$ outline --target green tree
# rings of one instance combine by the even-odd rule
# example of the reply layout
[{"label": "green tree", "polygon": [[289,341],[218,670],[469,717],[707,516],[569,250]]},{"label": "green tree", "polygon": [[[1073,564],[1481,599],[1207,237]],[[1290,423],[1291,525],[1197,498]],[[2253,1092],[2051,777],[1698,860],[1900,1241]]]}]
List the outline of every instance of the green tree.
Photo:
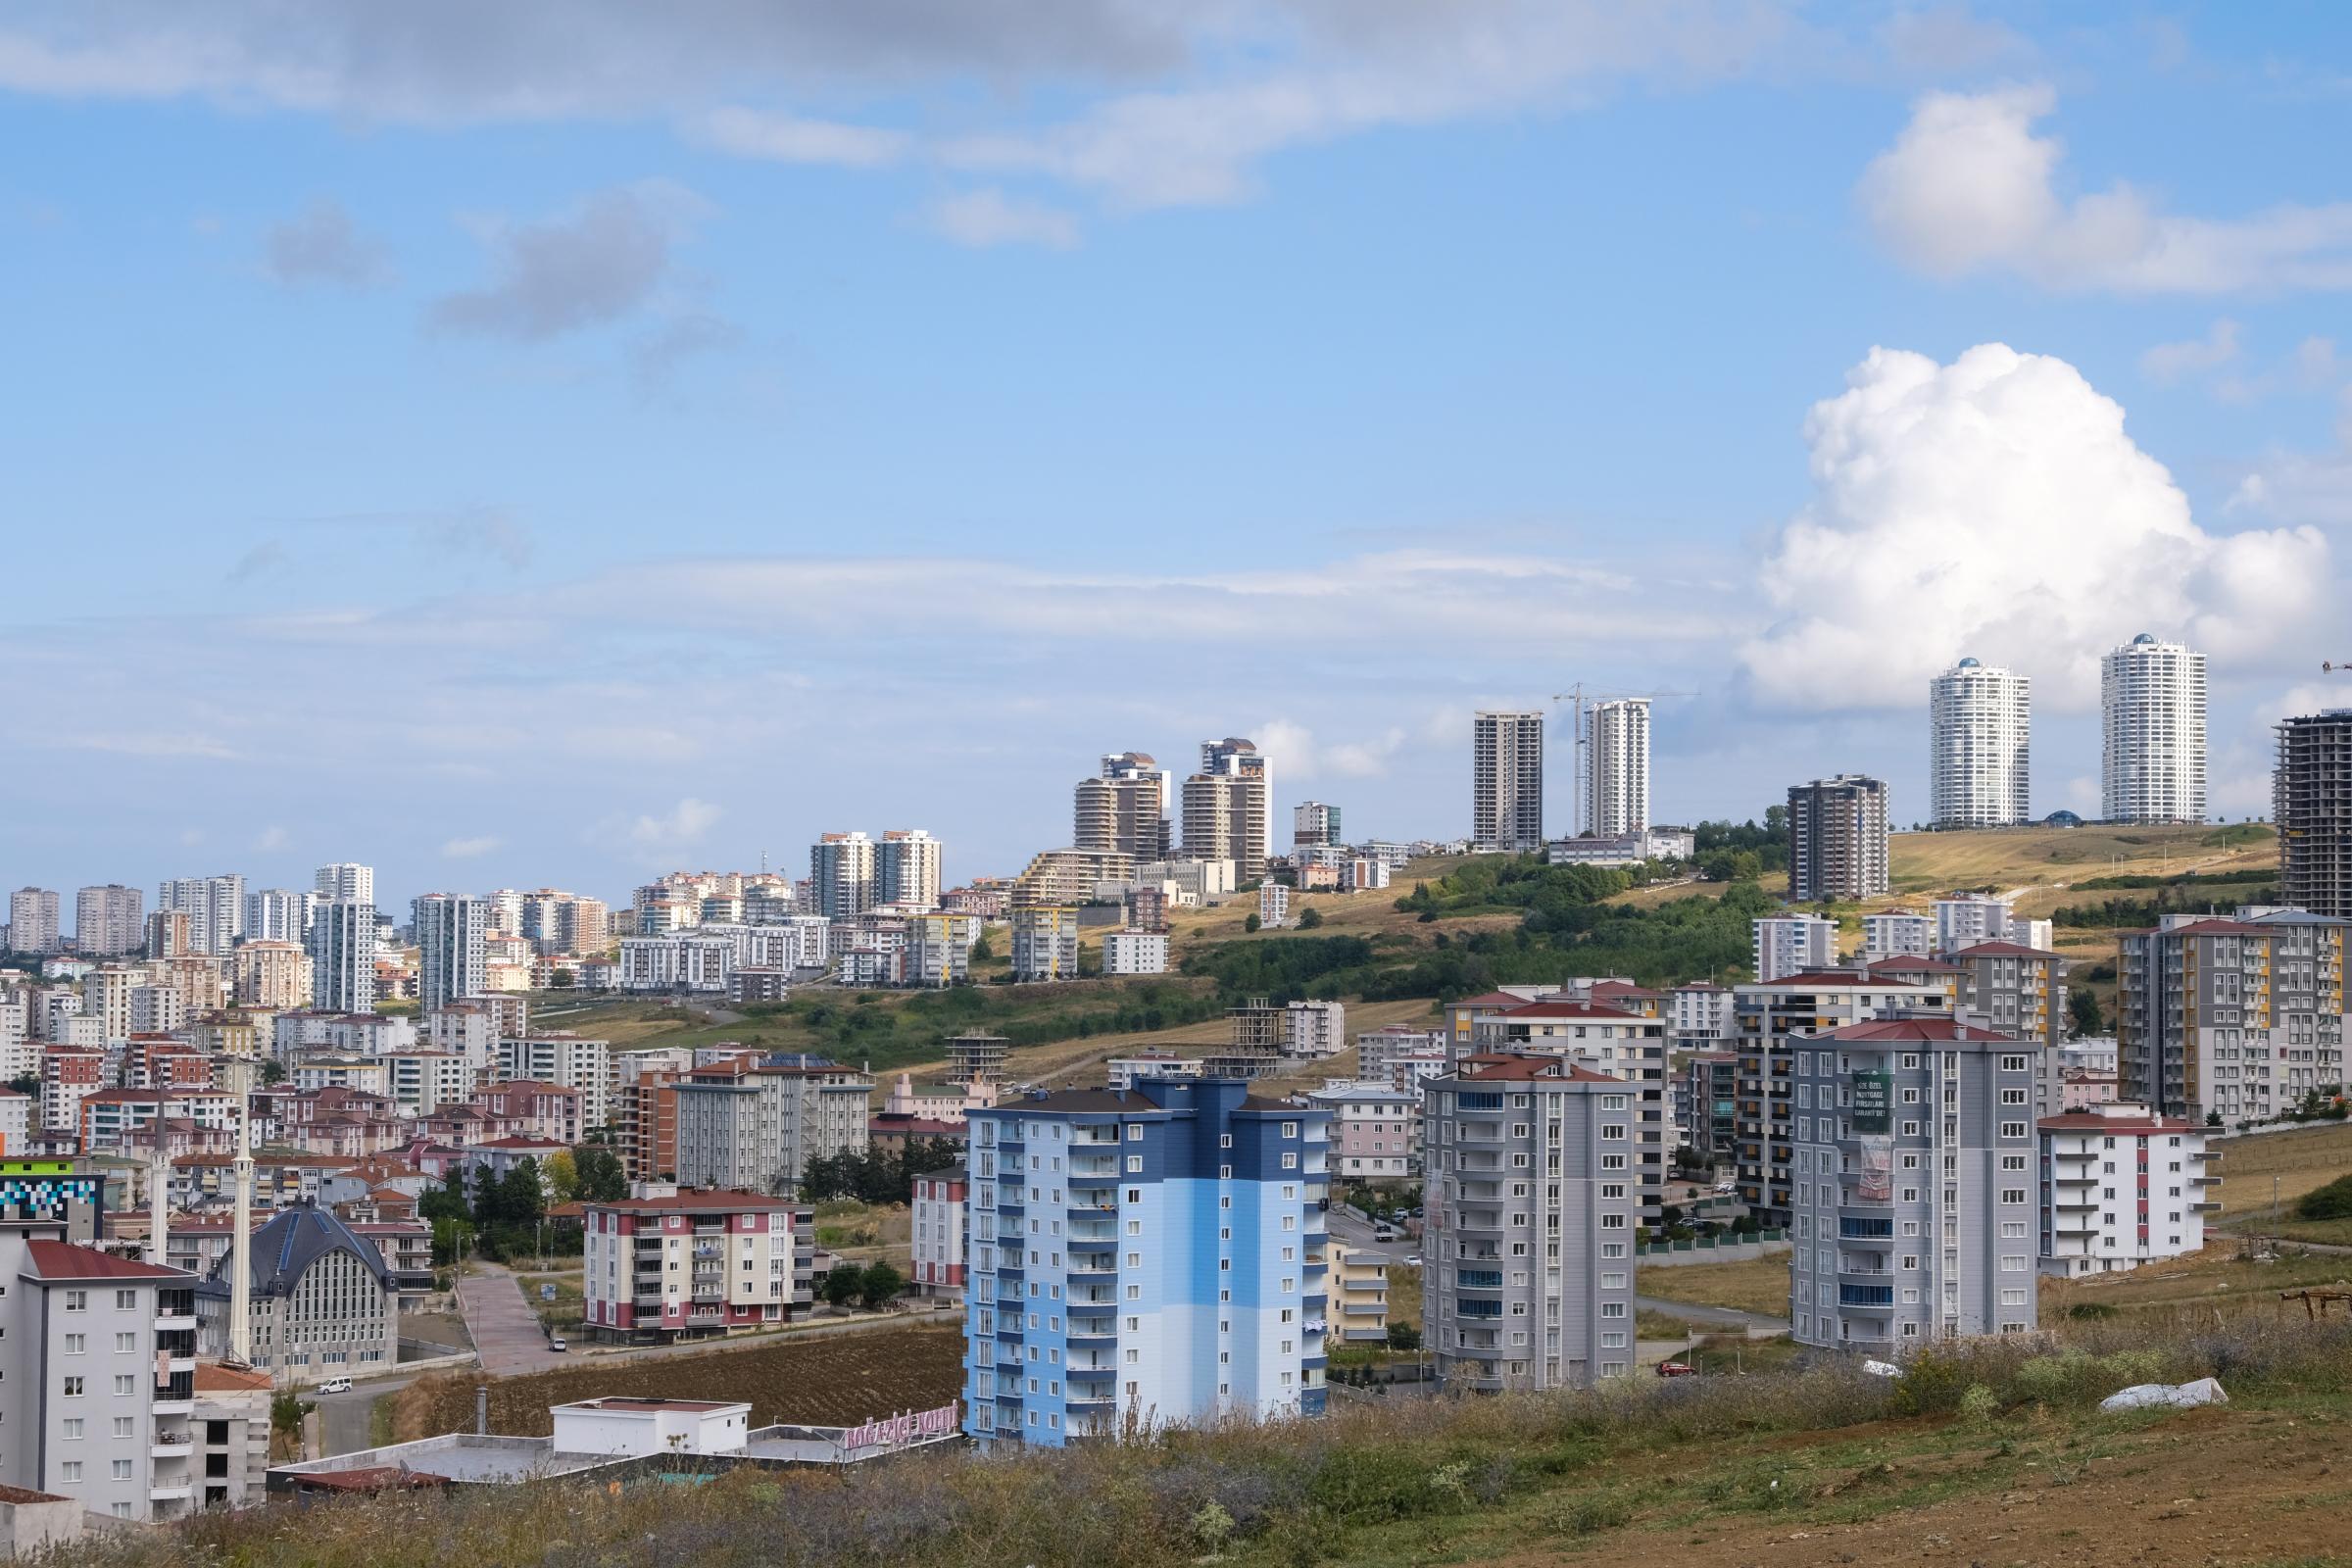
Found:
[{"label": "green tree", "polygon": [[578,1184],[578,1196],[583,1201],[612,1202],[627,1198],[628,1184],[623,1163],[612,1150],[597,1146],[586,1146],[574,1152],[573,1158]]},{"label": "green tree", "polygon": [[816,1294],[828,1304],[840,1307],[849,1306],[862,1295],[865,1271],[856,1263],[844,1261],[835,1264],[817,1285]]},{"label": "green tree", "polygon": [[979,935],[969,954],[970,960],[981,961],[993,959],[995,953],[990,933],[984,928]]},{"label": "green tree", "polygon": [[1300,930],[1310,930],[1318,928],[1324,924],[1324,916],[1321,909],[1311,905],[1302,910],[1297,923]]},{"label": "green tree", "polygon": [[1262,922],[1260,916],[1254,912],[1250,912],[1245,919],[1244,928],[1247,933],[1254,934],[1261,929]]},{"label": "green tree", "polygon": [[273,1057],[264,1059],[261,1068],[261,1082],[265,1085],[273,1085],[283,1082],[287,1076],[284,1064]]},{"label": "green tree", "polygon": [[2070,990],[2069,1014],[2076,1036],[2094,1036],[2099,1033],[2103,1022],[2101,1010],[2095,994],[2086,988]]},{"label": "green tree", "polygon": [[37,1074],[25,1073],[10,1080],[8,1087],[17,1094],[37,1098],[41,1090],[41,1083]]},{"label": "green tree", "polygon": [[1417,1326],[1401,1322],[1394,1322],[1387,1327],[1387,1344],[1391,1349],[1400,1351],[1415,1351],[1421,1348],[1423,1339]]},{"label": "green tree", "polygon": [[859,1278],[858,1296],[862,1304],[869,1309],[879,1309],[886,1306],[905,1290],[905,1277],[887,1261],[876,1261],[864,1269]]},{"label": "green tree", "polygon": [[571,989],[578,983],[575,971],[568,967],[558,967],[552,972],[551,983],[555,989]]},{"label": "green tree", "polygon": [[447,1171],[441,1185],[422,1194],[418,1200],[418,1217],[427,1220],[452,1219],[470,1224],[471,1208],[466,1192],[463,1167],[453,1166]]}]

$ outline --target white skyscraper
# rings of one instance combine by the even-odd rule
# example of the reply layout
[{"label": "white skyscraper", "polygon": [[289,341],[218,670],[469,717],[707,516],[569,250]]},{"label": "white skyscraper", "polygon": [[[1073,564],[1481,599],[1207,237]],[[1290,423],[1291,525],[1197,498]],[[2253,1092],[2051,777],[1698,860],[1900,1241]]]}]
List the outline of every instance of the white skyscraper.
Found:
[{"label": "white skyscraper", "polygon": [[1481,710],[1474,715],[1474,764],[1473,840],[1478,849],[1507,853],[1533,853],[1543,849],[1544,715],[1539,711]]},{"label": "white skyscraper", "polygon": [[865,912],[876,901],[875,846],[863,831],[823,833],[810,852],[813,911],[834,920],[849,920]]},{"label": "white skyscraper", "polygon": [[874,848],[873,858],[876,902],[926,909],[938,907],[942,868],[942,846],[926,830],[886,830]]},{"label": "white skyscraper", "polygon": [[190,952],[220,956],[230,953],[244,932],[245,899],[244,878],[239,874],[223,874],[215,876],[167,880],[159,886],[157,909],[184,913],[188,916]]},{"label": "white skyscraper", "polygon": [[372,867],[353,862],[336,862],[318,868],[315,876],[315,889],[321,898],[355,901],[371,906],[375,904]]},{"label": "white skyscraper", "polygon": [[306,939],[312,963],[314,1005],[322,1009],[361,1014],[373,1012],[375,1000],[376,913],[373,906],[354,900],[324,900],[316,906]]},{"label": "white skyscraper", "polygon": [[287,889],[268,889],[246,895],[244,936],[247,941],[280,941],[301,943],[307,934],[311,909],[321,900],[319,895]]},{"label": "white skyscraper", "polygon": [[485,900],[460,895],[433,894],[419,897],[413,902],[415,939],[418,948],[418,993],[423,1011],[432,1012],[464,999],[481,995],[486,985],[485,943],[491,910]]},{"label": "white skyscraper", "polygon": [[1616,838],[1643,831],[1649,826],[1649,700],[1643,697],[1595,702],[1588,712],[1587,829],[1597,837]]},{"label": "white skyscraper", "polygon": [[2203,822],[2206,816],[2207,756],[2206,656],[2143,632],[2102,660],[2103,749],[2102,810],[2106,820],[2121,822]]},{"label": "white skyscraper", "polygon": [[1931,810],[1935,827],[1989,827],[2024,823],[2030,816],[2030,679],[2005,669],[1984,665],[1975,658],[1966,658],[1931,682]]}]

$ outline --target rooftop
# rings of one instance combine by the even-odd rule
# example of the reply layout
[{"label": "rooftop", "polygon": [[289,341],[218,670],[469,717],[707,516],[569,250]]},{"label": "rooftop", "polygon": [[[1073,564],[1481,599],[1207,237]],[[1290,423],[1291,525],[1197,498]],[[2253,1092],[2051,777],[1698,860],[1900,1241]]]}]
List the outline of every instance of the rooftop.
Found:
[{"label": "rooftop", "polygon": [[147,1263],[62,1241],[32,1240],[25,1243],[24,1276],[46,1280],[141,1280],[193,1283],[194,1276],[184,1270]]}]

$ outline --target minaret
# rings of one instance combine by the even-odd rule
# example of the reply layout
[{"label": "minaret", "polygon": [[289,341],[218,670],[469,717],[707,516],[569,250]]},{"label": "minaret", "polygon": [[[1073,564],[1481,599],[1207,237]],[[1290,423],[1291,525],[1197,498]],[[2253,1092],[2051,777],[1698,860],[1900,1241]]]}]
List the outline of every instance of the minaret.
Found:
[{"label": "minaret", "polygon": [[228,1358],[238,1365],[251,1366],[250,1296],[252,1280],[251,1234],[250,1220],[254,1166],[250,1122],[251,1062],[248,1058],[232,1064],[237,1096],[238,1141],[233,1169],[234,1200],[230,1252],[232,1261],[228,1312]]},{"label": "minaret", "polygon": [[171,1167],[163,1110],[165,1102],[159,1094],[156,1117],[152,1125],[154,1140],[148,1166],[148,1197],[151,1219],[148,1261],[159,1265],[168,1264],[168,1238],[170,1203],[169,1188]]}]

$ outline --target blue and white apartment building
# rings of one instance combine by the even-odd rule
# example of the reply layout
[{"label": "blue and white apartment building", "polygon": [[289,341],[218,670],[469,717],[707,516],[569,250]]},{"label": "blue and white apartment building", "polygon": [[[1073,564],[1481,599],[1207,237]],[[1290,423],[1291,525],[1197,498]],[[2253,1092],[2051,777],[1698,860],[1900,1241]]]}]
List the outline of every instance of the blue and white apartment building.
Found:
[{"label": "blue and white apartment building", "polygon": [[1228,1418],[1321,1414],[1326,1396],[1328,1112],[1251,1097],[1241,1079],[1141,1079],[1130,1091],[1089,1090],[1044,1094],[969,1113],[965,1432],[984,1447],[1004,1441],[1057,1447],[1076,1438]]}]

